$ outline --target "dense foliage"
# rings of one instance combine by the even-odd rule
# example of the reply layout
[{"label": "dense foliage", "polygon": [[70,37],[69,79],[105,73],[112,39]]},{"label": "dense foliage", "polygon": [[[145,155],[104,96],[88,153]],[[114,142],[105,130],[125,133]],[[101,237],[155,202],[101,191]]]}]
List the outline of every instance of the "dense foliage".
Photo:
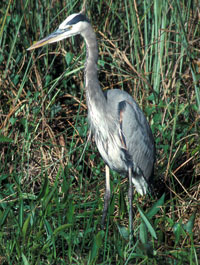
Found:
[{"label": "dense foliage", "polygon": [[200,178],[200,142],[199,138],[200,88],[200,2],[196,0],[125,0],[121,1],[103,0],[87,1],[87,14],[97,34],[99,49],[99,78],[102,89],[120,88],[131,94],[142,108],[150,123],[155,139],[157,151],[157,161],[155,167],[155,194],[143,198],[135,192],[134,209],[134,242],[130,248],[128,240],[127,179],[112,172],[112,180],[111,184],[113,193],[107,224],[104,231],[100,228],[104,191],[104,164],[94,144],[87,143],[87,109],[85,99],[83,77],[83,68],[85,60],[85,46],[80,36],[30,52],[26,50],[33,42],[52,33],[68,15],[80,11],[81,3],[77,0],[60,1],[40,0],[1,0],[0,7],[0,163],[0,264],[169,264],[198,264],[200,257]]}]

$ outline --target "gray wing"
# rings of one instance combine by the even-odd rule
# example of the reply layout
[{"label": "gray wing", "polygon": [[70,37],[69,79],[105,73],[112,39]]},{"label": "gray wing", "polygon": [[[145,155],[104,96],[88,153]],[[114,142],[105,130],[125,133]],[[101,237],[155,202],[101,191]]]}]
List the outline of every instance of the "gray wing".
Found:
[{"label": "gray wing", "polygon": [[113,116],[116,121],[117,119],[120,123],[121,130],[126,147],[131,161],[142,171],[145,178],[148,179],[151,175],[153,169],[153,165],[155,160],[155,152],[154,141],[150,127],[142,111],[139,106],[129,94],[123,91],[116,89],[108,90],[105,95],[107,99],[107,110],[109,114]]}]

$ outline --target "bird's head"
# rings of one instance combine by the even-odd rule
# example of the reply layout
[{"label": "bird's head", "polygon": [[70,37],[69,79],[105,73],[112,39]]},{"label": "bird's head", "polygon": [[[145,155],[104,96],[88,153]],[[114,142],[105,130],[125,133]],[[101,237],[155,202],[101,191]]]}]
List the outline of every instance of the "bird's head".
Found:
[{"label": "bird's head", "polygon": [[44,46],[45,44],[57,42],[64,39],[75,35],[82,34],[83,34],[86,29],[87,31],[88,24],[89,26],[89,21],[85,15],[81,13],[76,13],[71,15],[60,24],[57,30],[52,33],[43,39],[35,43],[30,47],[26,50],[30,50]]}]

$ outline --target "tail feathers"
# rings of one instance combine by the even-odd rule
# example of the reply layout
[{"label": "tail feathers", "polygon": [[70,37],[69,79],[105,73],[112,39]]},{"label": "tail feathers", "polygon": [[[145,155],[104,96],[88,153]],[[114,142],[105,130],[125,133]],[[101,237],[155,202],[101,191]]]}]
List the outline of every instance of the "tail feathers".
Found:
[{"label": "tail feathers", "polygon": [[139,194],[143,196],[147,193],[148,189],[148,185],[149,186],[147,182],[144,177],[140,175],[135,175],[137,176],[132,177],[132,182],[136,189]]}]

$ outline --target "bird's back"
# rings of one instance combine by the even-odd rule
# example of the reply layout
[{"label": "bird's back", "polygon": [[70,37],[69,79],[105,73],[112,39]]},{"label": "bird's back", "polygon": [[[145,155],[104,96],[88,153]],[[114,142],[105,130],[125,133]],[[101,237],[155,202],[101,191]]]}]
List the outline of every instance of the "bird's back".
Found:
[{"label": "bird's back", "polygon": [[[104,129],[108,131],[101,133],[102,127],[97,128],[97,124],[94,131],[93,128],[92,117],[90,117],[90,109],[89,112],[89,119],[98,149],[101,155],[110,168],[120,173],[128,174],[128,167],[131,163],[134,173],[138,174],[139,180],[141,173],[144,177],[148,181],[152,173],[155,157],[155,151],[154,142],[151,130],[147,121],[141,109],[132,97],[127,93],[118,89],[105,91],[106,104],[104,112],[102,115],[102,119],[104,119]],[[146,192],[138,191],[142,194],[147,193]],[[106,134],[108,138],[104,138]],[[141,184],[143,187],[143,182]]]},{"label": "bird's back", "polygon": [[115,89],[106,91],[107,104],[108,110],[113,117],[117,120],[121,121],[121,128],[124,138],[128,153],[130,155],[131,159],[142,171],[146,179],[150,179],[149,178],[152,172],[155,158],[155,152],[154,141],[152,133],[149,124],[146,119],[142,111],[139,106],[133,98],[127,93],[118,89]]}]

